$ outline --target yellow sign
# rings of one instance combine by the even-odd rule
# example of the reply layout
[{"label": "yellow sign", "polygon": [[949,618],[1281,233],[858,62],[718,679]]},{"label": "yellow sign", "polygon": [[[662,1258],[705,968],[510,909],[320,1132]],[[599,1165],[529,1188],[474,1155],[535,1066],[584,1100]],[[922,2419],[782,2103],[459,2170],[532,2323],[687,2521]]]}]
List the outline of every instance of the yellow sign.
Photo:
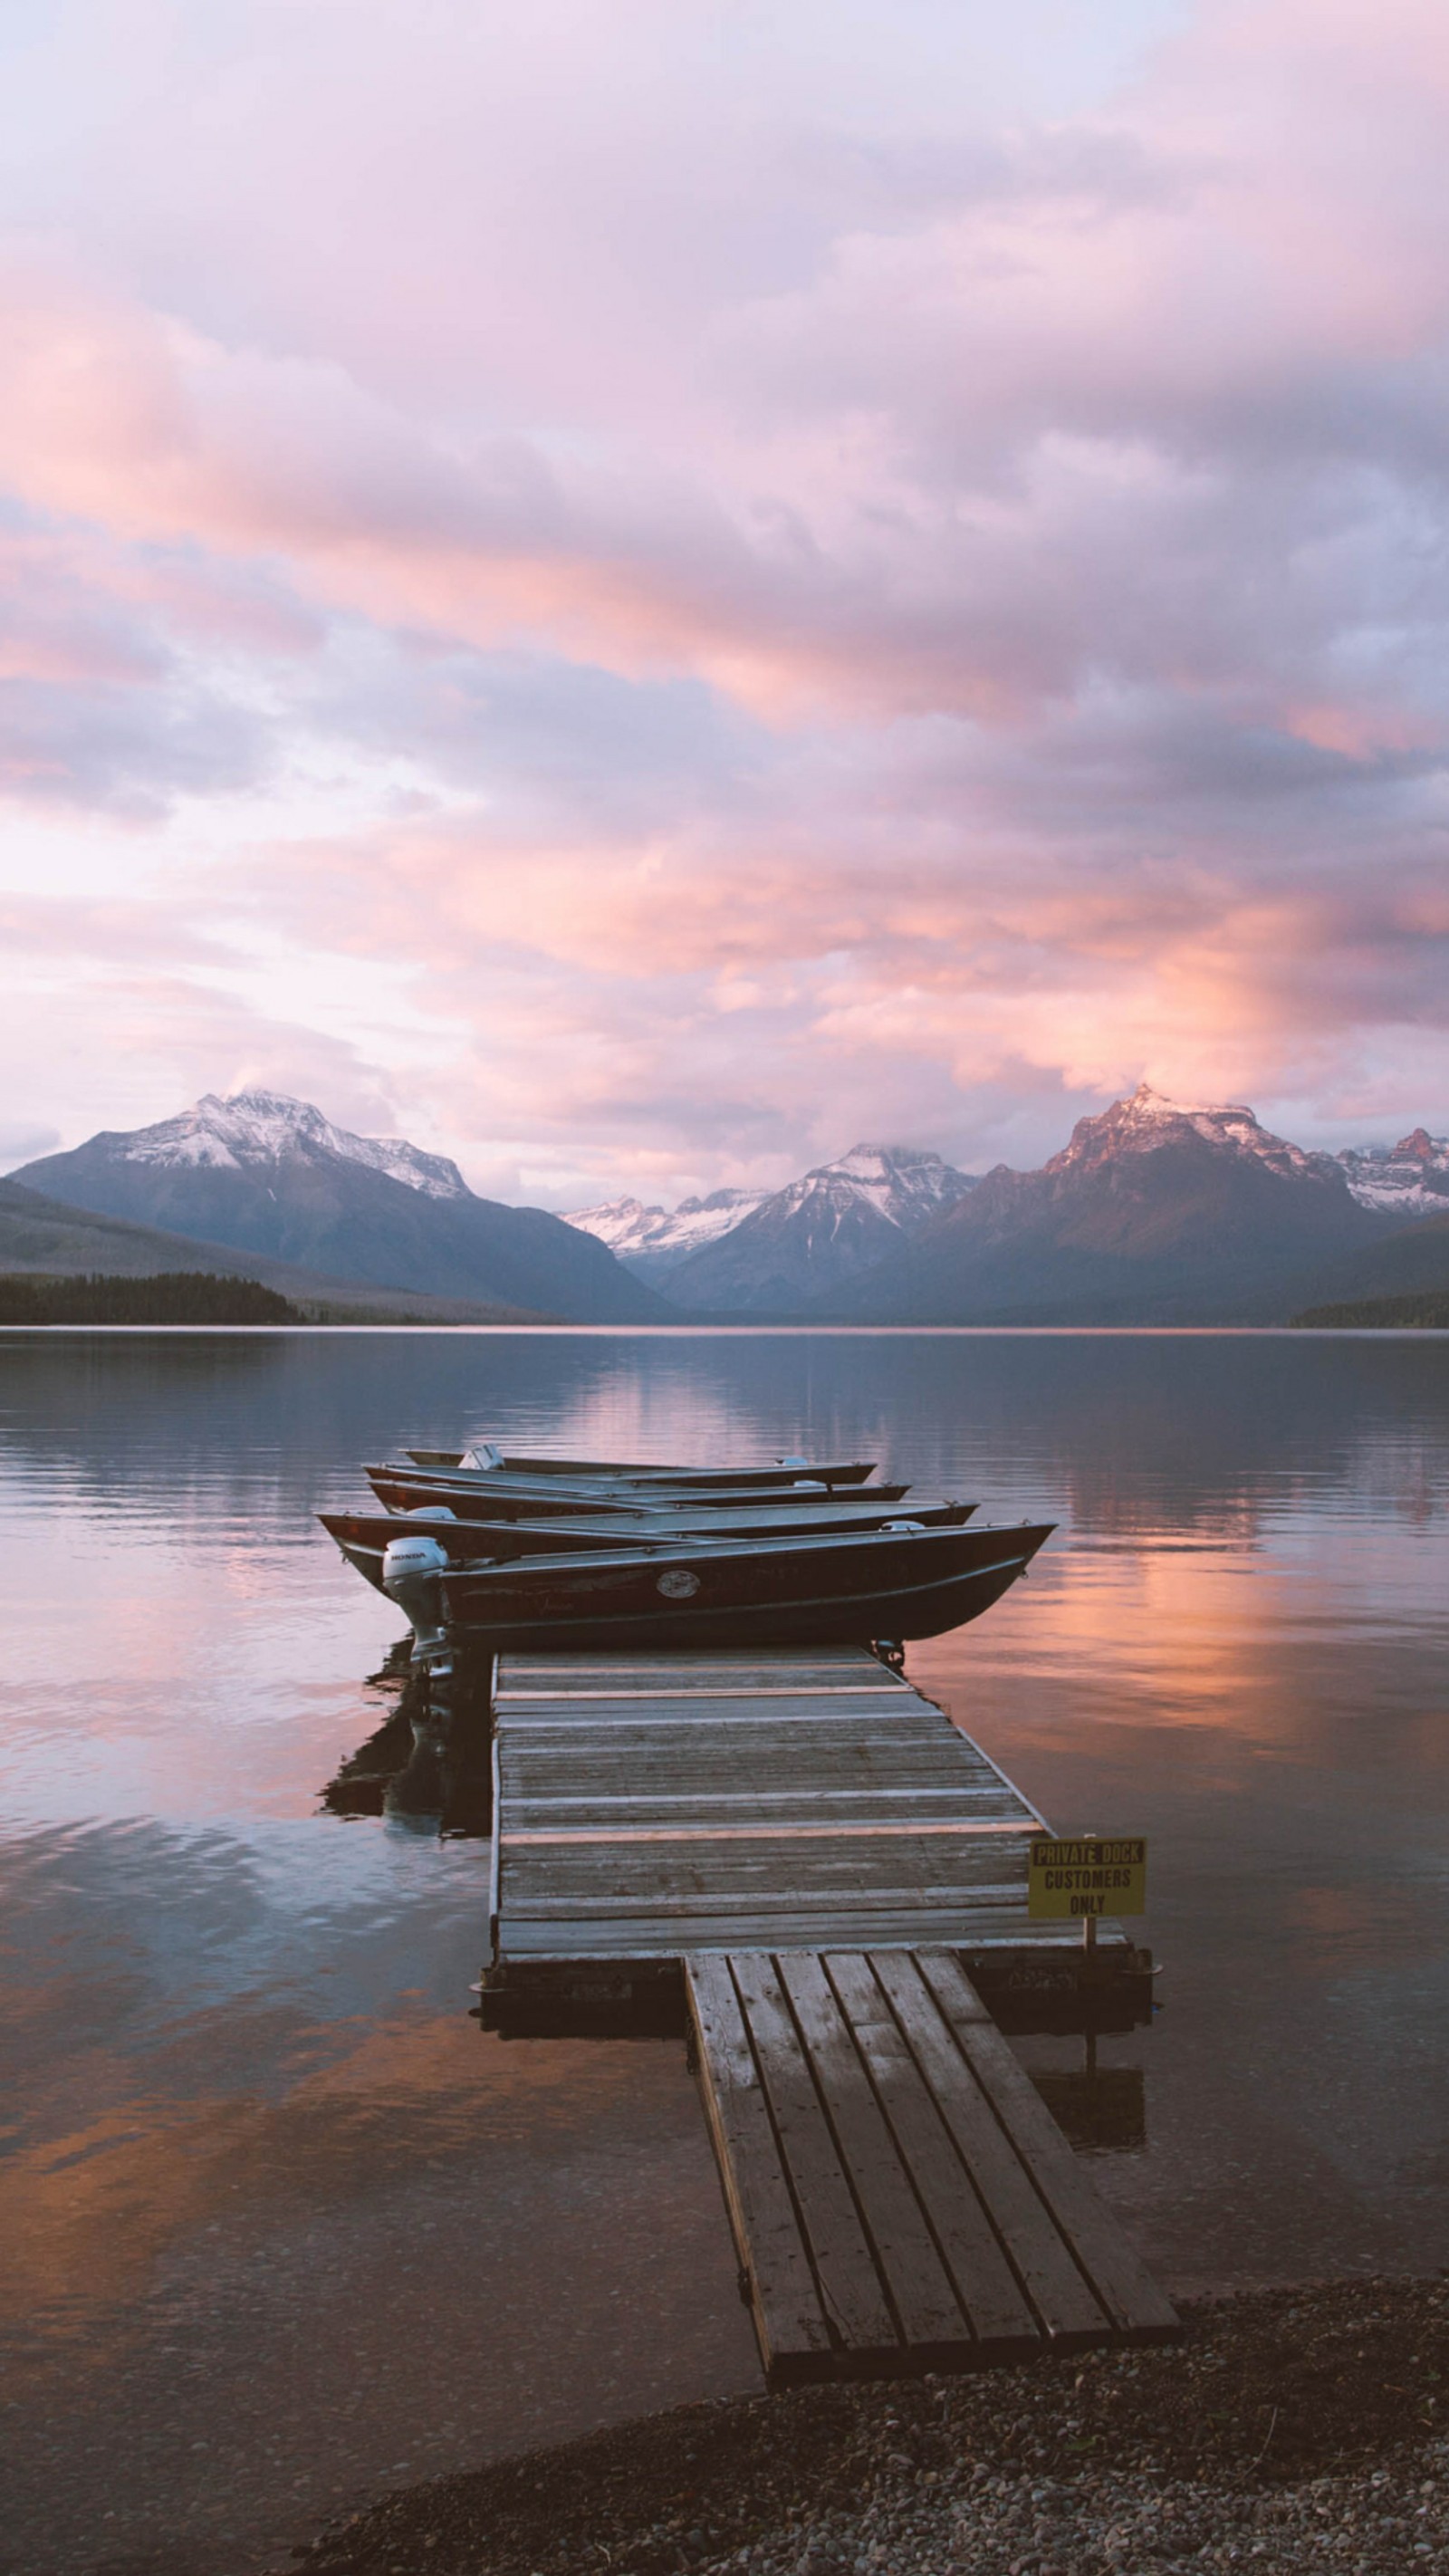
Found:
[{"label": "yellow sign", "polygon": [[1146,1841],[1139,1837],[1086,1836],[1075,1838],[1034,1837],[1029,1848],[1029,1913],[1033,1918],[1090,1920],[1103,1916],[1139,1915],[1146,1910]]}]

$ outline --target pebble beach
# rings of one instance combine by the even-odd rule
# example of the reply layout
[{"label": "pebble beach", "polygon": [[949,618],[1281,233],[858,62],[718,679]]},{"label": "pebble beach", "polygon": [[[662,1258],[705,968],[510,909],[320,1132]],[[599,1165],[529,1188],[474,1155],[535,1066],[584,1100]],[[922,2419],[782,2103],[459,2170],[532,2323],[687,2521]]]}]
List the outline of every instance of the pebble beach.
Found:
[{"label": "pebble beach", "polygon": [[1158,2349],[1063,2356],[975,2376],[826,2386],[682,2409],[396,2494],[324,2531],[294,2556],[327,2576],[627,2576],[983,2576],[1149,2576],[1234,2567],[1376,2576],[1449,2568],[1449,2288],[1443,2280],[1375,2280],[1258,2292],[1186,2307],[1182,2342]]}]

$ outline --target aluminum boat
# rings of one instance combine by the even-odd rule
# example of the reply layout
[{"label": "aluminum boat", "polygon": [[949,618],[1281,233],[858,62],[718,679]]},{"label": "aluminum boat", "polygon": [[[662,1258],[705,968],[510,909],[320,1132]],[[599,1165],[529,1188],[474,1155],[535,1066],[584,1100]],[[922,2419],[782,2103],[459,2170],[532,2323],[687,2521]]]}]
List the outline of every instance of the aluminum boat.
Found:
[{"label": "aluminum boat", "polygon": [[510,1561],[521,1556],[633,1549],[660,1550],[685,1542],[713,1546],[728,1540],[770,1541],[780,1536],[877,1529],[894,1521],[909,1526],[963,1526],[977,1506],[953,1500],[913,1501],[907,1515],[899,1503],[824,1497],[814,1504],[800,1497],[769,1512],[727,1508],[620,1508],[607,1513],[579,1511],[572,1516],[488,1521],[457,1517],[447,1505],[426,1506],[408,1513],[323,1512],[318,1517],[347,1560],[376,1587],[383,1589],[383,1559],[390,1544],[423,1535],[436,1539],[451,1565]]},{"label": "aluminum boat", "polygon": [[516,1474],[586,1480],[652,1483],[658,1479],[692,1488],[789,1486],[802,1477],[824,1483],[828,1487],[863,1485],[873,1471],[873,1462],[815,1463],[802,1456],[785,1456],[763,1467],[711,1468],[665,1463],[586,1460],[506,1452],[489,1443],[460,1450],[408,1449],[403,1457],[413,1465],[472,1475]]},{"label": "aluminum boat", "polygon": [[1055,1525],[1026,1523],[1016,1526],[889,1528],[712,1540],[681,1539],[655,1549],[631,1546],[519,1557],[508,1563],[455,1566],[441,1540],[419,1526],[385,1552],[382,1584],[413,1623],[417,1654],[472,1645],[483,1651],[599,1652],[836,1644],[922,1638],[953,1629],[987,1610],[1025,1571]]},{"label": "aluminum boat", "polygon": [[[816,1478],[796,1478],[789,1485],[761,1486],[718,1485],[696,1486],[659,1477],[646,1485],[599,1477],[594,1480],[535,1477],[498,1472],[468,1474],[387,1461],[364,1469],[371,1488],[387,1511],[408,1512],[427,1504],[447,1504],[461,1518],[486,1520],[554,1516],[562,1512],[681,1507],[759,1509],[789,1508],[811,1498],[824,1498],[832,1489]],[[898,1504],[910,1489],[902,1483],[850,1487],[841,1494],[842,1501],[866,1500],[873,1504]]]}]

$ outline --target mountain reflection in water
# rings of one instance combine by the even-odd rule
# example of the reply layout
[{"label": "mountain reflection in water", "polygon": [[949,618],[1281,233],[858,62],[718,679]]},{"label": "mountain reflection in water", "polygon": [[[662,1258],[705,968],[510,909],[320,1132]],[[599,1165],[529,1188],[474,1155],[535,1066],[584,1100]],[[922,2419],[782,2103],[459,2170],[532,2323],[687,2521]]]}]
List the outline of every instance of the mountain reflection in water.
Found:
[{"label": "mountain reflection in water", "polygon": [[0,1681],[5,1770],[0,1914],[6,2240],[0,2316],[12,2402],[7,2547],[19,2576],[133,2564],[218,2576],[280,2561],[333,2505],[651,2407],[757,2384],[753,2348],[705,2132],[679,2042],[500,2041],[467,2017],[487,1935],[486,1726],[476,1708],[423,1709],[399,1656],[400,1616],[343,1562],[313,1514],[362,1497],[361,1461],[473,1437],[594,1454],[750,1459],[799,1448],[876,1457],[921,1488],[979,1497],[983,1516],[1062,1522],[1027,1582],[975,1626],[912,1651],[909,1667],[1061,1827],[1146,1831],[1151,1849],[1147,1938],[1165,1964],[1156,2024],[1122,2039],[1021,2041],[1021,2052],[1161,2277],[1178,2286],[1449,2263],[1449,1705],[1449,1352],[1441,1341],[1175,1335],[110,1335],[0,1336],[0,1526],[15,1615]]}]

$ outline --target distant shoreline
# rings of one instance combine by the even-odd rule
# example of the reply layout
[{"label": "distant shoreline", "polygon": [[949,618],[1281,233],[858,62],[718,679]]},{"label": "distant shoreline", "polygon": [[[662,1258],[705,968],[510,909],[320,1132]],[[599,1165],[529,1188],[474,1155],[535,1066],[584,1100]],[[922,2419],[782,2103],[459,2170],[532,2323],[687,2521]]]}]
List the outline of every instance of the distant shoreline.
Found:
[{"label": "distant shoreline", "polygon": [[1312,1308],[1291,1319],[1294,1326],[1302,1329],[1449,1331],[1449,1290],[1396,1296],[1376,1297]]},{"label": "distant shoreline", "polygon": [[797,1338],[834,1339],[1069,1339],[1096,1338],[1356,1340],[1434,1342],[1449,1326],[1274,1324],[970,1325],[660,1324],[541,1322],[531,1324],[451,1322],[434,1320],[316,1321],[305,1319],[282,1324],[148,1323],[0,1323],[0,1337],[71,1334],[261,1336],[434,1335],[519,1338],[576,1337],[641,1340]]}]

